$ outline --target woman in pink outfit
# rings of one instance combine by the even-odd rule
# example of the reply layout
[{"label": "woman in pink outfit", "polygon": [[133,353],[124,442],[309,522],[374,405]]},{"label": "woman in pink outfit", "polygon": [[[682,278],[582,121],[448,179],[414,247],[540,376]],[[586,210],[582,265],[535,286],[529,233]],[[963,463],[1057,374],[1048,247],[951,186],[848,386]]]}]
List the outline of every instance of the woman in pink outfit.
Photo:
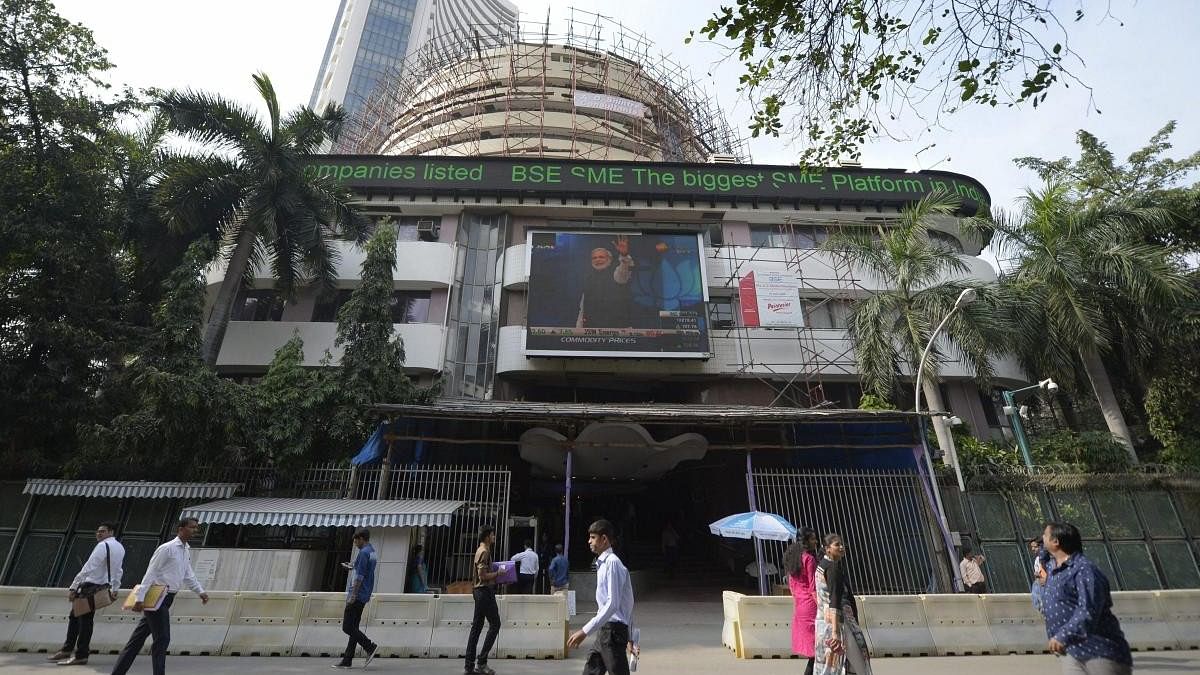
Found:
[{"label": "woman in pink outfit", "polygon": [[815,575],[818,563],[816,553],[819,543],[819,538],[815,531],[805,527],[800,534],[799,541],[791,545],[786,551],[783,558],[783,565],[787,573],[789,589],[794,600],[794,611],[792,625],[792,652],[807,658],[806,675],[812,675],[815,650],[814,626],[817,609],[815,582]]}]

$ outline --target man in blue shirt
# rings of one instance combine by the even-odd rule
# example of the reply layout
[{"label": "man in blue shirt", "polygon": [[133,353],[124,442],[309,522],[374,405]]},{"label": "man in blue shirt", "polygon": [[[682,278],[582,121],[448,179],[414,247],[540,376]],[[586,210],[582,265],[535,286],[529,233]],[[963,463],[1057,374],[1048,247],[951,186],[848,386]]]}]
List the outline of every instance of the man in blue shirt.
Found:
[{"label": "man in blue shirt", "polygon": [[352,660],[357,647],[361,646],[366,654],[364,668],[371,663],[377,652],[377,645],[369,640],[359,627],[363,611],[371,596],[374,587],[377,562],[377,554],[369,542],[370,534],[368,529],[357,529],[353,536],[353,543],[358,552],[353,563],[342,563],[343,566],[351,570],[348,576],[346,606],[344,612],[342,630],[348,637],[347,647],[340,661],[331,667],[339,669],[349,669],[352,665]]},{"label": "man in blue shirt", "polygon": [[564,549],[562,544],[556,544],[554,548],[555,552],[555,557],[551,560],[548,570],[552,593],[566,591],[569,587],[569,579],[568,560],[564,553]]},{"label": "man in blue shirt", "polygon": [[1043,533],[1043,545],[1053,560],[1043,594],[1043,613],[1045,617],[1050,651],[1063,656],[1063,675],[1127,675],[1133,671],[1130,648],[1113,613],[1109,582],[1095,564],[1083,555],[1081,535],[1074,525],[1056,522],[1048,524]]}]

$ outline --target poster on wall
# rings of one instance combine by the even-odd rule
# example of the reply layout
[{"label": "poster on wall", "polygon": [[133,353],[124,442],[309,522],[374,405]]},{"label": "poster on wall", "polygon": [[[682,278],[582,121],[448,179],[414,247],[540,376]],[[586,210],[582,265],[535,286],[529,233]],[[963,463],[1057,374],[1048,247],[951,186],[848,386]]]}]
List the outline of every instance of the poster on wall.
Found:
[{"label": "poster on wall", "polygon": [[702,235],[689,233],[605,232],[531,232],[527,235],[528,325],[525,353],[529,356],[560,356],[670,358],[707,358],[709,354],[707,298]]},{"label": "poster on wall", "polygon": [[751,271],[739,280],[739,302],[741,309],[742,325],[748,327],[804,327],[804,318],[799,296],[799,281],[792,275],[785,272],[755,272]]}]

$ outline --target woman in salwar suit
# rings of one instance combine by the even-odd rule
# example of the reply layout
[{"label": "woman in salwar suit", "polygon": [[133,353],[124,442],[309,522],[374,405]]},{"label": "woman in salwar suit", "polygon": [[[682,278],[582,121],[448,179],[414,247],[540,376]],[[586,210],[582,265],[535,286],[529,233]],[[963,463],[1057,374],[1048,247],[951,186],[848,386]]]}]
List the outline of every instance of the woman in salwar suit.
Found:
[{"label": "woman in salwar suit", "polygon": [[792,653],[808,659],[804,675],[812,675],[814,666],[815,646],[814,632],[817,609],[815,578],[818,561],[821,556],[819,551],[820,541],[815,531],[805,527],[801,532],[799,541],[795,542],[784,552],[783,563],[787,576],[789,588],[794,601],[794,609],[791,629],[792,643]]},{"label": "woman in salwar suit", "polygon": [[818,564],[815,577],[818,605],[815,627],[815,659],[814,675],[872,675],[865,637],[857,624],[852,593],[844,568],[845,546],[839,534],[830,534],[825,537],[824,556]]}]

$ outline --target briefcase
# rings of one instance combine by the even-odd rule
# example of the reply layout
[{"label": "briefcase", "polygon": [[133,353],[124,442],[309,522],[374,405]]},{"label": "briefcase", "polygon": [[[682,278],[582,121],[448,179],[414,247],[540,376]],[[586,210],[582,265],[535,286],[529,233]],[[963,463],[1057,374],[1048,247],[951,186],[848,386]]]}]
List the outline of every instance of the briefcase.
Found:
[{"label": "briefcase", "polygon": [[97,584],[83,583],[76,593],[76,597],[72,603],[72,615],[76,617],[82,616],[112,604],[114,600],[110,585],[106,584]]}]

